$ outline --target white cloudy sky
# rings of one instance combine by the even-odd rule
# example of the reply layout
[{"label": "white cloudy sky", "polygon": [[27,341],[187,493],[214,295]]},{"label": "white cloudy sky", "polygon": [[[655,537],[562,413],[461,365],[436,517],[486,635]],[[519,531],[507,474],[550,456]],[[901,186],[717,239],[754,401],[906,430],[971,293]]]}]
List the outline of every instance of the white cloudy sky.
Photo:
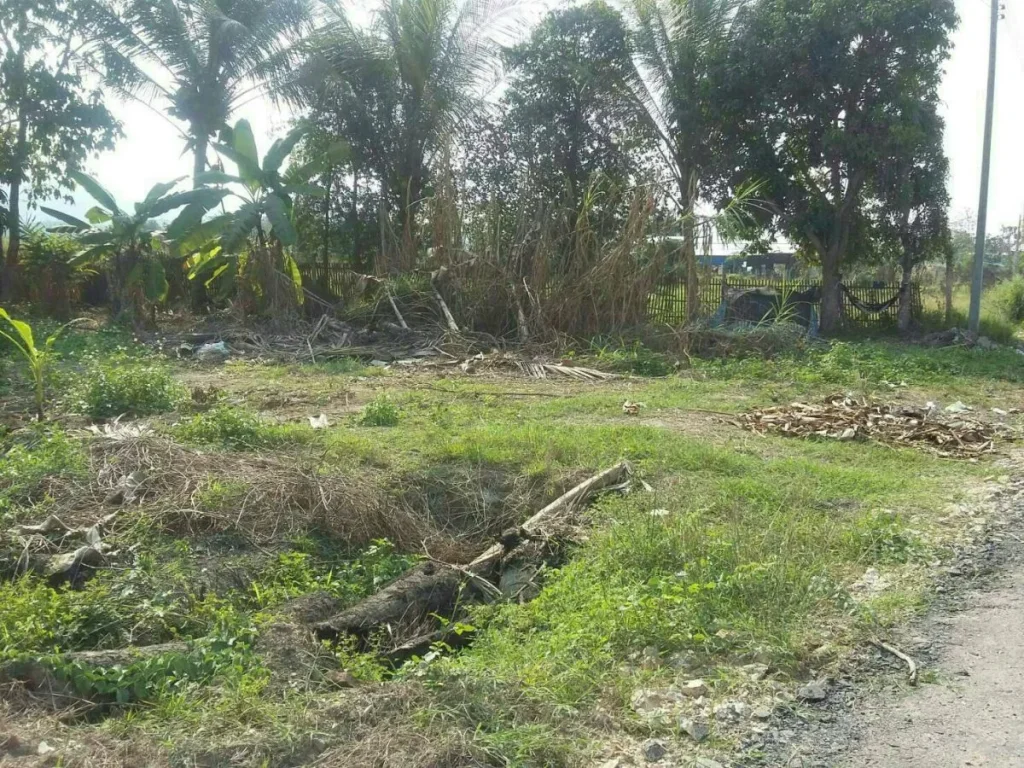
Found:
[{"label": "white cloudy sky", "polygon": [[[989,0],[956,0],[962,23],[954,38],[955,47],[941,93],[947,122],[947,149],[952,165],[951,193],[954,217],[966,210],[976,210],[978,203],[988,47]],[[1024,143],[1020,127],[1024,125],[1024,98],[1020,98],[1024,79],[1024,0],[1004,0],[1008,8],[1001,29],[989,229],[996,232],[1001,225],[1015,225],[1024,208]],[[174,127],[142,105],[130,102],[114,106],[126,134],[115,150],[92,162],[91,169],[122,202],[140,199],[153,184],[190,173],[191,159],[181,156],[182,143]],[[287,126],[288,116],[262,100],[245,106],[238,114],[252,123],[263,151]],[[541,4],[552,6],[559,0],[541,0]]]}]

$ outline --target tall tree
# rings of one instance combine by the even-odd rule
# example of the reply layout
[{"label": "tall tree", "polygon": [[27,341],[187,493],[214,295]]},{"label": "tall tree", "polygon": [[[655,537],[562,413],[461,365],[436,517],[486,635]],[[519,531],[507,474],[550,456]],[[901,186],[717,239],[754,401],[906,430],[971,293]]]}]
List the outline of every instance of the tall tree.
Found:
[{"label": "tall tree", "polygon": [[115,0],[102,19],[100,30],[105,37],[101,44],[109,81],[125,94],[148,101],[157,96],[164,101],[168,114],[186,124],[187,148],[194,156],[193,180],[206,170],[208,149],[212,137],[225,128],[239,106],[266,91],[269,82],[289,75],[295,62],[293,42],[306,30],[310,17],[309,0],[127,0],[121,4]]},{"label": "tall tree", "polygon": [[580,200],[594,173],[628,184],[642,171],[644,150],[653,145],[653,133],[646,128],[628,89],[633,70],[628,34],[621,15],[601,0],[585,5],[550,13],[525,42],[505,51],[504,59],[508,72],[508,88],[502,99],[511,152],[522,166],[531,189],[548,200],[565,199],[569,210],[577,212]]},{"label": "tall tree", "polygon": [[360,29],[341,5],[331,5],[329,22],[315,34],[302,99],[314,105],[332,89],[344,89],[358,98],[348,99],[360,112],[352,119],[362,134],[345,137],[367,163],[381,189],[382,195],[398,213],[399,247],[392,250],[389,266],[394,272],[412,267],[418,255],[420,240],[418,219],[430,177],[431,166],[445,155],[454,136],[480,103],[481,89],[495,71],[499,40],[513,2],[509,0],[384,0],[368,31]]},{"label": "tall tree", "polygon": [[936,105],[942,64],[948,55],[951,32],[958,23],[953,0],[759,0],[738,16],[739,37],[729,71],[731,85],[727,99],[736,116],[727,144],[739,150],[736,167],[767,182],[764,193],[774,226],[818,258],[823,274],[821,326],[824,333],[836,332],[841,323],[841,274],[845,264],[857,256],[857,241],[872,224],[880,175],[896,157],[912,162],[916,144],[906,140],[921,112],[906,107],[911,102]]},{"label": "tall tree", "polygon": [[633,81],[635,94],[659,140],[659,149],[666,166],[670,169],[675,190],[673,197],[679,212],[683,239],[682,255],[686,271],[687,312],[694,318],[699,310],[699,285],[696,256],[697,239],[695,210],[710,176],[718,172],[718,151],[722,145],[721,116],[715,84],[721,67],[726,62],[737,9],[745,0],[626,0],[632,21],[632,38],[637,71]]},{"label": "tall tree", "polygon": [[101,93],[88,86],[79,33],[88,23],[88,7],[70,0],[7,0],[0,5],[0,184],[6,185],[5,210],[0,211],[0,238],[6,229],[9,239],[6,256],[0,239],[0,256],[3,262],[3,298],[11,301],[17,289],[20,258],[22,211],[25,204],[59,195],[73,187],[70,175],[91,155],[112,147],[120,126],[103,104]]},{"label": "tall tree", "polygon": [[943,149],[944,122],[938,114],[935,103],[911,98],[903,108],[911,113],[901,134],[901,141],[890,142],[896,152],[889,162],[883,165],[878,175],[878,192],[881,200],[880,227],[882,237],[889,240],[896,246],[897,260],[901,270],[901,282],[898,324],[901,331],[909,332],[912,321],[912,279],[914,268],[924,261],[944,256],[952,248],[947,211],[950,202],[947,186],[949,164]]}]

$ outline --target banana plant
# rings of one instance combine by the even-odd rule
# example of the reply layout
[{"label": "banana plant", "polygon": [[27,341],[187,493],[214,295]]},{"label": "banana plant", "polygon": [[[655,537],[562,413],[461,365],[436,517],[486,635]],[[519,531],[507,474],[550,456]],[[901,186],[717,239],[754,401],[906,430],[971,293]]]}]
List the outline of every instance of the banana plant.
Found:
[{"label": "banana plant", "polygon": [[14,333],[12,334],[0,329],[0,336],[12,344],[25,360],[34,385],[35,402],[37,419],[41,422],[44,418],[46,372],[55,343],[65,330],[81,320],[75,320],[59,328],[47,338],[42,346],[37,346],[32,328],[27,322],[11,317],[6,310],[0,307],[0,319],[4,320]]},{"label": "banana plant", "polygon": [[282,173],[282,166],[307,131],[306,126],[300,125],[275,142],[261,160],[249,121],[239,120],[233,128],[222,131],[220,142],[214,144],[215,150],[234,164],[238,172],[211,171],[197,175],[198,183],[229,188],[239,202],[237,207],[204,222],[184,216],[168,230],[168,235],[178,243],[180,253],[189,257],[190,279],[202,279],[209,288],[216,283],[232,283],[243,295],[244,303],[275,314],[301,303],[303,295],[299,270],[289,251],[299,241],[292,221],[294,197],[298,195],[324,195],[324,190],[308,183],[308,179],[321,168],[322,162],[316,162]]},{"label": "banana plant", "polygon": [[123,209],[110,193],[92,177],[75,171],[71,176],[98,204],[86,212],[84,220],[51,208],[41,207],[44,212],[65,224],[54,230],[74,233],[84,248],[70,261],[73,267],[102,266],[107,270],[116,315],[129,317],[137,327],[144,322],[146,305],[152,310],[167,297],[169,286],[161,256],[172,252],[168,235],[157,225],[160,217],[181,209],[170,228],[180,233],[186,233],[190,222],[197,222],[226,196],[226,191],[213,188],[202,188],[179,192],[173,190],[184,177],[155,185],[141,202],[135,203],[132,210]]}]

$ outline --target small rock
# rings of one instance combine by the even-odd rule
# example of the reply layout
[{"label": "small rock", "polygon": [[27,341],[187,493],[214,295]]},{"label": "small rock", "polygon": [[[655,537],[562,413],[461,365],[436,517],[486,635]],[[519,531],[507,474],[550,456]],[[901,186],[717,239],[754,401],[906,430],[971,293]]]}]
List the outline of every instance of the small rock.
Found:
[{"label": "small rock", "polygon": [[375,368],[388,368],[388,363],[384,361],[380,360],[372,360],[369,365]]},{"label": "small rock", "polygon": [[687,681],[679,690],[684,696],[695,699],[705,696],[709,691],[708,687],[704,681],[699,679]]},{"label": "small rock", "polygon": [[649,739],[643,743],[642,748],[643,756],[647,762],[657,762],[661,760],[668,754],[668,750],[664,741],[653,739]]},{"label": "small rock", "polygon": [[955,414],[968,412],[972,410],[972,408],[968,406],[961,401],[958,401],[945,408],[946,412]]},{"label": "small rock", "polygon": [[743,666],[742,670],[752,681],[757,682],[762,681],[767,675],[769,668],[767,664],[754,663]]},{"label": "small rock", "polygon": [[671,712],[675,708],[681,704],[682,697],[678,692],[662,690],[641,689],[635,692],[631,698],[631,707],[638,716],[650,723],[657,723],[665,719]]},{"label": "small rock", "polygon": [[667,662],[670,667],[684,671],[694,669],[700,664],[695,653],[691,652],[679,652],[671,655],[667,658]]},{"label": "small rock", "polygon": [[858,593],[870,595],[877,595],[889,587],[889,580],[882,576],[876,568],[868,568],[860,579],[850,586],[850,591],[854,593]]},{"label": "small rock", "polygon": [[686,734],[697,743],[700,743],[707,739],[710,733],[710,729],[708,724],[701,720],[690,718],[680,718],[678,722],[679,730]]},{"label": "small rock", "polygon": [[770,719],[773,713],[771,708],[762,706],[754,709],[751,716],[755,719],[764,721]]},{"label": "small rock", "polygon": [[717,720],[733,722],[743,718],[746,714],[748,708],[745,703],[737,701],[730,701],[719,705],[714,708],[714,715]]},{"label": "small rock", "polygon": [[41,756],[49,754],[54,752],[57,750],[51,746],[45,741],[40,741],[37,747],[37,754]]},{"label": "small rock", "polygon": [[995,349],[999,346],[993,340],[985,336],[980,336],[976,342],[977,346],[984,350],[990,350]]},{"label": "small rock", "polygon": [[662,662],[660,655],[659,650],[656,646],[646,646],[641,653],[641,667],[648,670],[656,669],[661,666]]},{"label": "small rock", "polygon": [[825,700],[828,694],[828,685],[826,680],[817,680],[800,687],[797,691],[797,697],[801,700],[811,702],[819,702]]},{"label": "small rock", "polygon": [[838,654],[838,649],[834,644],[826,642],[814,650],[811,655],[816,662],[821,663],[827,662],[836,658]]}]

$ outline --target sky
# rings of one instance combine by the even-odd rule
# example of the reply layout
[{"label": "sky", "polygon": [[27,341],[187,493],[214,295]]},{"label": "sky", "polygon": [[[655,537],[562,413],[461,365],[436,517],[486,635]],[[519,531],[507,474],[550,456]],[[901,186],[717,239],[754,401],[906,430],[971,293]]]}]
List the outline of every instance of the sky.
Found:
[{"label": "sky", "polygon": [[[954,36],[954,50],[947,65],[941,95],[947,125],[946,145],[951,164],[951,215],[954,220],[978,209],[987,72],[989,25],[989,0],[956,0],[962,23]],[[1024,120],[1024,0],[1004,0],[1006,18],[1000,23],[1000,32],[989,222],[989,232],[998,232],[1001,226],[1016,226],[1024,208],[1024,142],[1021,138]],[[123,124],[125,136],[114,150],[93,161],[88,168],[123,204],[142,199],[153,184],[190,173],[191,159],[181,154],[183,143],[176,127],[161,115],[158,102],[148,107],[135,102],[113,103],[112,109]],[[290,116],[261,99],[242,107],[235,118],[246,118],[252,123],[261,153],[287,129]],[[543,6],[552,7],[558,0],[540,0],[533,15],[537,15]],[[81,199],[77,208],[89,207]]]}]

